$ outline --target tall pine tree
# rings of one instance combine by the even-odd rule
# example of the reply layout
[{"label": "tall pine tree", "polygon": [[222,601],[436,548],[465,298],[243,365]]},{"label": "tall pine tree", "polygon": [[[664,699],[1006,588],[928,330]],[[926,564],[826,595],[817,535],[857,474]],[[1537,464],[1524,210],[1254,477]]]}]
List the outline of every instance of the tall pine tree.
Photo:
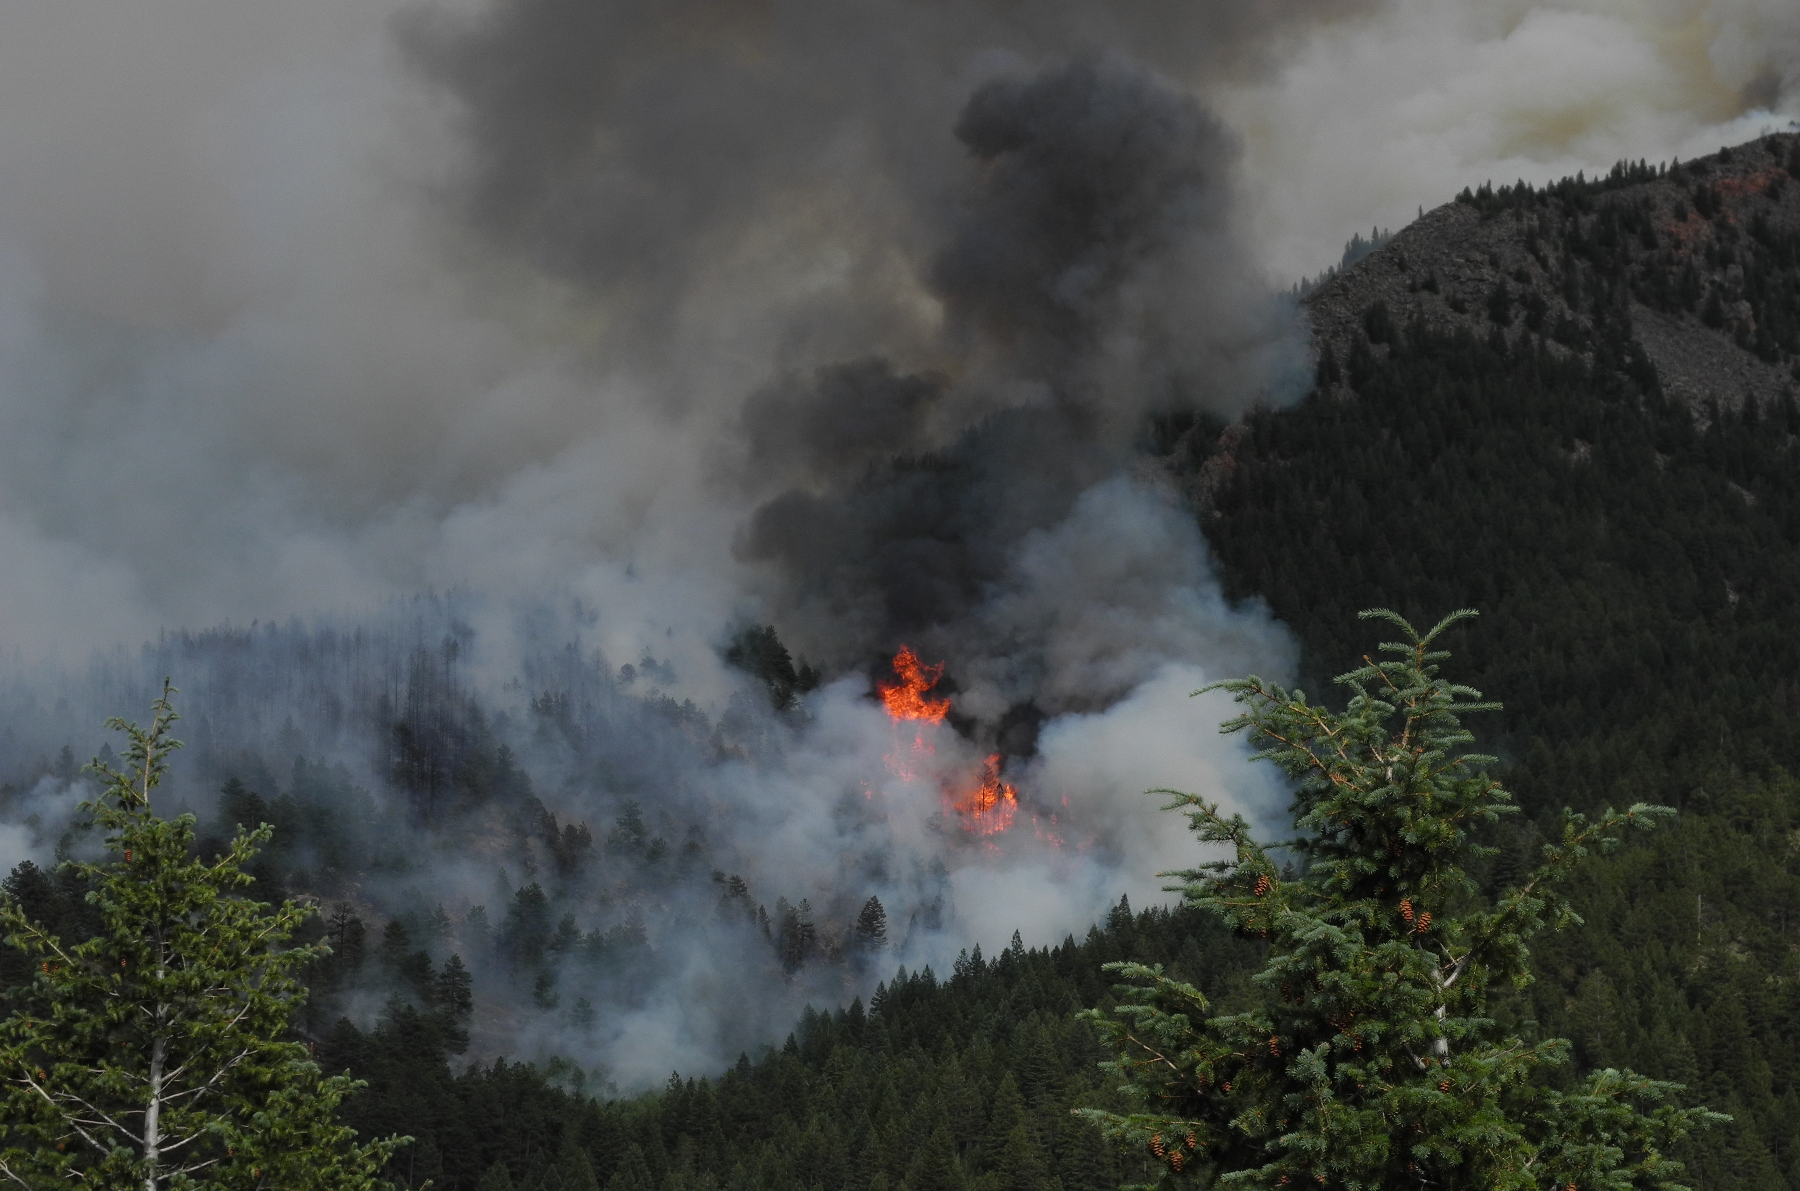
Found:
[{"label": "tall pine tree", "polygon": [[268,825],[237,835],[226,852],[209,863],[191,856],[194,818],[158,819],[150,803],[174,749],[172,691],[166,684],[148,728],[109,721],[129,739],[123,770],[94,762],[105,791],[82,809],[105,831],[106,861],[67,866],[88,885],[101,929],[85,942],[66,941],[35,922],[11,899],[0,899],[0,922],[11,945],[30,955],[38,971],[0,1027],[0,1177],[20,1187],[74,1186],[143,1191],[182,1187],[364,1189],[381,1187],[376,1173],[401,1140],[361,1143],[334,1116],[339,1101],[356,1086],[348,1077],[323,1077],[303,1044],[286,1038],[289,1015],[304,995],[296,973],[323,949],[286,945],[312,909],[290,902],[274,910],[239,894],[252,880],[243,869],[272,832]]}]

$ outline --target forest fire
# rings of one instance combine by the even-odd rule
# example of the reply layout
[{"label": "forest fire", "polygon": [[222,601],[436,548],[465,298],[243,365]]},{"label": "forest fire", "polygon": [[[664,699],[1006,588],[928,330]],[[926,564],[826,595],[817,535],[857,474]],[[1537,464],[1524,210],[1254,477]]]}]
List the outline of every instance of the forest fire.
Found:
[{"label": "forest fire", "polygon": [[[898,748],[886,758],[890,768],[906,781],[916,780],[920,774],[915,760],[934,752],[923,725],[943,723],[953,704],[948,696],[932,697],[930,693],[942,678],[944,663],[924,664],[910,646],[902,645],[890,664],[899,681],[877,683],[877,693],[896,726],[903,721],[919,721],[908,756]],[[987,756],[973,790],[944,790],[945,804],[960,817],[966,831],[983,837],[1004,832],[1011,826],[1018,809],[1017,788],[1001,779],[1002,753]]]},{"label": "forest fire", "polygon": [[910,748],[903,752],[897,738],[894,751],[885,757],[888,768],[904,781],[913,782],[920,776],[920,761],[936,752],[926,733],[926,726],[943,722],[952,706],[949,697],[932,698],[929,693],[942,677],[944,664],[929,665],[923,664],[910,646],[902,645],[890,664],[899,681],[892,683],[877,682],[876,691],[896,727],[903,721],[914,721],[917,725]]},{"label": "forest fire", "polygon": [[1005,831],[1011,826],[1018,809],[1017,788],[1001,779],[1002,755],[997,753],[989,756],[984,763],[980,781],[975,790],[960,798],[951,800],[951,805],[961,818],[966,830],[978,835],[994,835]]},{"label": "forest fire", "polygon": [[877,683],[877,691],[890,716],[897,720],[915,720],[938,723],[944,720],[952,706],[949,697],[931,698],[928,693],[942,678],[944,664],[924,665],[910,646],[902,645],[890,664],[900,681],[896,683]]}]

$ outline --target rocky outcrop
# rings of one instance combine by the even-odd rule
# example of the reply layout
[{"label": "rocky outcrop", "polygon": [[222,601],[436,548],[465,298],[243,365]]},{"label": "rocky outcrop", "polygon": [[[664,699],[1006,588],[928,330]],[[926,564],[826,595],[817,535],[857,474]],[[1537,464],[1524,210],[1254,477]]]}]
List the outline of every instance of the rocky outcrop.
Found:
[{"label": "rocky outcrop", "polygon": [[1326,389],[1349,396],[1345,366],[1359,351],[1379,358],[1408,326],[1504,337],[1511,346],[1533,336],[1553,350],[1591,355],[1598,322],[1625,322],[1658,373],[1664,392],[1703,406],[1709,401],[1736,407],[1748,397],[1767,402],[1800,389],[1800,134],[1782,132],[1673,168],[1620,165],[1605,179],[1572,179],[1544,188],[1482,188],[1426,213],[1374,252],[1327,279],[1305,296]]}]

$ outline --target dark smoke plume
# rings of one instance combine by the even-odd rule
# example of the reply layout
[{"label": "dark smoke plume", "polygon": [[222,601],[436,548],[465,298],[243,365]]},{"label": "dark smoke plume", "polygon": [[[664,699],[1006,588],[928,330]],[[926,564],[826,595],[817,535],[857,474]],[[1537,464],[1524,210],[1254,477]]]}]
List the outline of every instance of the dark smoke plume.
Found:
[{"label": "dark smoke plume", "polygon": [[[1085,101],[1079,81],[998,84],[963,114],[962,145],[950,134],[970,93],[1001,74],[1016,78],[1075,56],[1113,54],[1196,88],[1249,76],[1265,64],[1285,35],[1375,7],[1374,0],[1089,4],[1065,0],[984,0],[956,5],[914,0],[593,3],[588,0],[506,0],[465,19],[421,6],[400,28],[418,70],[455,97],[466,156],[446,201],[498,248],[613,304],[626,329],[608,348],[655,355],[661,337],[715,280],[718,265],[797,217],[818,243],[842,248],[857,282],[856,300],[798,312],[784,333],[791,353],[804,358],[913,346],[916,316],[890,268],[894,258],[921,280],[942,247],[966,178],[964,148],[989,161],[1007,150],[992,138],[1011,135],[1073,151],[1066,135],[1118,133],[1131,123],[1139,138],[1212,154],[1220,135],[1199,112],[1170,109],[1167,128],[1135,123],[1128,70],[1089,68],[1088,100],[1124,104],[1117,112],[1055,110]],[[1054,183],[1057,167],[1039,157],[1034,165],[1016,157],[1011,171]],[[1142,169],[1155,144],[1112,145],[1127,168]],[[942,276],[944,296],[981,283],[965,272]],[[1014,178],[1012,201],[1031,203],[1029,178]],[[1108,277],[1068,280],[1098,290]],[[1062,141],[1050,125],[1072,120]],[[1208,168],[1167,161],[1162,169]]]},{"label": "dark smoke plume", "polygon": [[729,0],[502,0],[470,19],[421,6],[401,26],[416,66],[459,98],[468,152],[459,205],[475,223],[547,269],[598,288],[637,287],[675,294],[692,276],[683,264],[698,260],[799,190],[822,184],[840,186],[845,201],[886,207],[883,190],[910,204],[931,193],[949,172],[948,118],[996,62],[1033,63],[1099,49],[1124,54],[1174,78],[1242,77],[1263,66],[1283,33],[1374,8],[1372,0],[1264,0],[1258,4],[1165,0],[1099,5],[1071,0],[982,0],[961,4],[889,0],[776,0],[748,5]]},{"label": "dark smoke plume", "polygon": [[[418,948],[467,961],[478,995],[469,1055],[568,1055],[637,1087],[780,1037],[803,1001],[847,1000],[901,963],[949,966],[961,946],[1054,941],[1194,857],[1141,791],[1174,783],[1251,814],[1281,801],[1208,726],[1230,710],[1186,695],[1212,678],[1284,668],[1286,639],[1258,610],[1225,605],[1192,517],[1133,450],[1143,423],[1281,397],[1294,341],[1245,248],[1245,224],[1288,283],[1372,220],[1387,225],[1481,177],[1547,179],[1622,157],[1708,151],[1796,114],[1792,0],[1414,5],[1378,0],[328,0],[299,5],[39,1],[8,6],[0,26],[0,645],[16,652],[0,672],[0,864],[53,864],[103,716],[134,713],[172,672],[190,740],[171,788],[214,831],[268,813],[294,889],[327,899],[346,948],[360,917],[370,952],[315,1004],[370,1022]],[[934,732],[928,760],[870,698],[870,674],[902,639],[955,680],[955,726]],[[1019,800],[1011,831],[977,837],[945,803],[1001,754]],[[880,960],[851,928],[875,897],[889,920]],[[34,659],[159,638],[62,671]]]},{"label": "dark smoke plume", "polygon": [[[965,669],[1005,659],[1013,678],[999,693],[1016,706],[1035,701],[1047,712],[1108,703],[1128,687],[1087,691],[1073,701],[1030,686],[1044,668],[1030,658],[1050,645],[1019,625],[997,638],[976,609],[1006,586],[1025,538],[1063,523],[1081,494],[1128,465],[1149,415],[1205,409],[1228,412],[1277,384],[1282,353],[1301,359],[1297,328],[1264,298],[1235,234],[1230,178],[1235,143],[1193,99],[1119,59],[1082,58],[1031,77],[995,79],[976,90],[954,127],[971,158],[971,184],[928,280],[944,311],[936,373],[903,377],[879,359],[821,370],[814,384],[759,394],[744,410],[752,472],[762,478],[800,454],[799,482],[758,507],[741,542],[744,556],[777,566],[784,616],[805,644],[840,663],[921,639]],[[928,444],[929,416],[946,406],[961,411],[968,424]],[[894,432],[866,439],[855,431],[877,426]]]},{"label": "dark smoke plume", "polygon": [[[1083,691],[1053,676],[1039,628],[996,628],[979,610],[1010,589],[1026,538],[1061,525],[1083,493],[1128,467],[1149,415],[1205,409],[1229,415],[1251,399],[1280,397],[1305,366],[1296,320],[1277,306],[1245,249],[1233,190],[1237,142],[1188,90],[1127,55],[1130,51],[1188,74],[1219,69],[1295,15],[1288,6],[1152,5],[1102,16],[1080,6],[772,5],[755,9],[575,5],[525,0],[457,29],[419,23],[408,34],[418,63],[461,100],[469,156],[457,207],[494,242],[608,302],[630,295],[626,357],[655,355],[641,343],[693,301],[712,260],[788,211],[821,215],[821,236],[842,246],[856,279],[824,308],[797,305],[784,326],[785,380],[742,389],[729,468],[753,510],[737,554],[764,571],[763,609],[806,654],[842,671],[911,639],[928,646],[997,708],[1106,706],[1146,675]],[[1125,502],[1118,537],[1133,541],[1144,528]]]},{"label": "dark smoke plume", "polygon": [[[394,943],[346,968],[320,1003],[369,1021],[416,945],[475,974],[474,1052],[572,1055],[630,1084],[725,1060],[777,1032],[804,999],[846,999],[884,975],[858,922],[872,902],[889,920],[880,963],[948,963],[963,944],[1061,937],[1172,862],[1144,787],[1185,781],[1253,814],[1270,791],[1237,775],[1234,746],[1192,732],[1187,690],[1236,671],[1281,671],[1289,646],[1261,611],[1224,605],[1191,513],[1137,473],[1146,423],[1280,399],[1302,353],[1297,329],[1244,247],[1236,139],[1207,110],[1208,87],[1257,70],[1273,44],[1360,3],[795,2],[502,0],[465,11],[416,6],[397,24],[406,64],[451,131],[379,201],[311,213],[330,258],[290,308],[158,342],[140,334],[102,359],[92,329],[43,331],[53,369],[19,351],[0,362],[38,387],[44,441],[73,441],[84,401],[127,409],[61,474],[32,485],[119,512],[81,520],[143,552],[118,581],[181,593],[177,575],[250,577],[194,619],[267,614],[252,598],[279,589],[281,615],[437,585],[456,595],[377,613],[197,634],[3,691],[17,733],[0,750],[0,854],[46,860],[68,824],[50,812],[80,786],[59,754],[97,748],[96,720],[134,707],[167,671],[185,688],[194,745],[174,788],[214,831],[243,816],[275,815],[291,880]],[[870,701],[870,671],[904,642],[949,668],[958,729],[917,736]],[[987,774],[1018,788],[1011,834],[974,835],[956,801]],[[152,484],[141,470],[143,429],[178,456]]]}]

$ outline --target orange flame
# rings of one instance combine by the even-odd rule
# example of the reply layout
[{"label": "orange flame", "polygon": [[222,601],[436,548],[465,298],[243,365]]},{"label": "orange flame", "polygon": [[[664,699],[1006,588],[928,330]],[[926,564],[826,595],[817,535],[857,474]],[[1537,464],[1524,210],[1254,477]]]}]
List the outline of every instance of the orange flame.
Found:
[{"label": "orange flame", "polygon": [[877,683],[877,691],[890,716],[898,720],[920,720],[937,724],[944,720],[951,706],[950,698],[929,698],[928,693],[942,677],[944,664],[924,665],[910,646],[902,645],[892,662],[892,668],[901,681],[894,683]]},{"label": "orange flame", "polygon": [[[886,759],[889,769],[908,783],[919,778],[922,759],[936,752],[927,737],[926,725],[941,723],[949,712],[951,701],[948,697],[932,698],[927,694],[941,678],[944,665],[924,665],[910,646],[902,645],[891,664],[900,681],[895,683],[877,683],[877,692],[896,727],[896,748]],[[907,720],[918,722],[910,749],[903,753],[898,743],[898,724]]]},{"label": "orange flame", "polygon": [[[926,665],[910,646],[902,645],[890,664],[899,682],[877,682],[877,693],[897,728],[900,721],[920,722],[907,756],[898,748],[886,758],[890,770],[909,783],[919,778],[919,759],[934,752],[923,725],[943,723],[953,704],[948,696],[932,697],[930,693],[943,676],[944,663]],[[985,760],[975,789],[959,794],[944,787],[945,803],[960,816],[965,830],[984,837],[1006,831],[1012,824],[1019,806],[1016,786],[1001,780],[1002,755],[996,752]]]},{"label": "orange flame", "polygon": [[974,791],[952,802],[952,806],[962,818],[966,829],[977,835],[994,835],[1005,831],[1011,826],[1018,809],[1017,788],[1001,779],[1002,755],[997,753],[989,756],[984,763],[980,782]]}]

